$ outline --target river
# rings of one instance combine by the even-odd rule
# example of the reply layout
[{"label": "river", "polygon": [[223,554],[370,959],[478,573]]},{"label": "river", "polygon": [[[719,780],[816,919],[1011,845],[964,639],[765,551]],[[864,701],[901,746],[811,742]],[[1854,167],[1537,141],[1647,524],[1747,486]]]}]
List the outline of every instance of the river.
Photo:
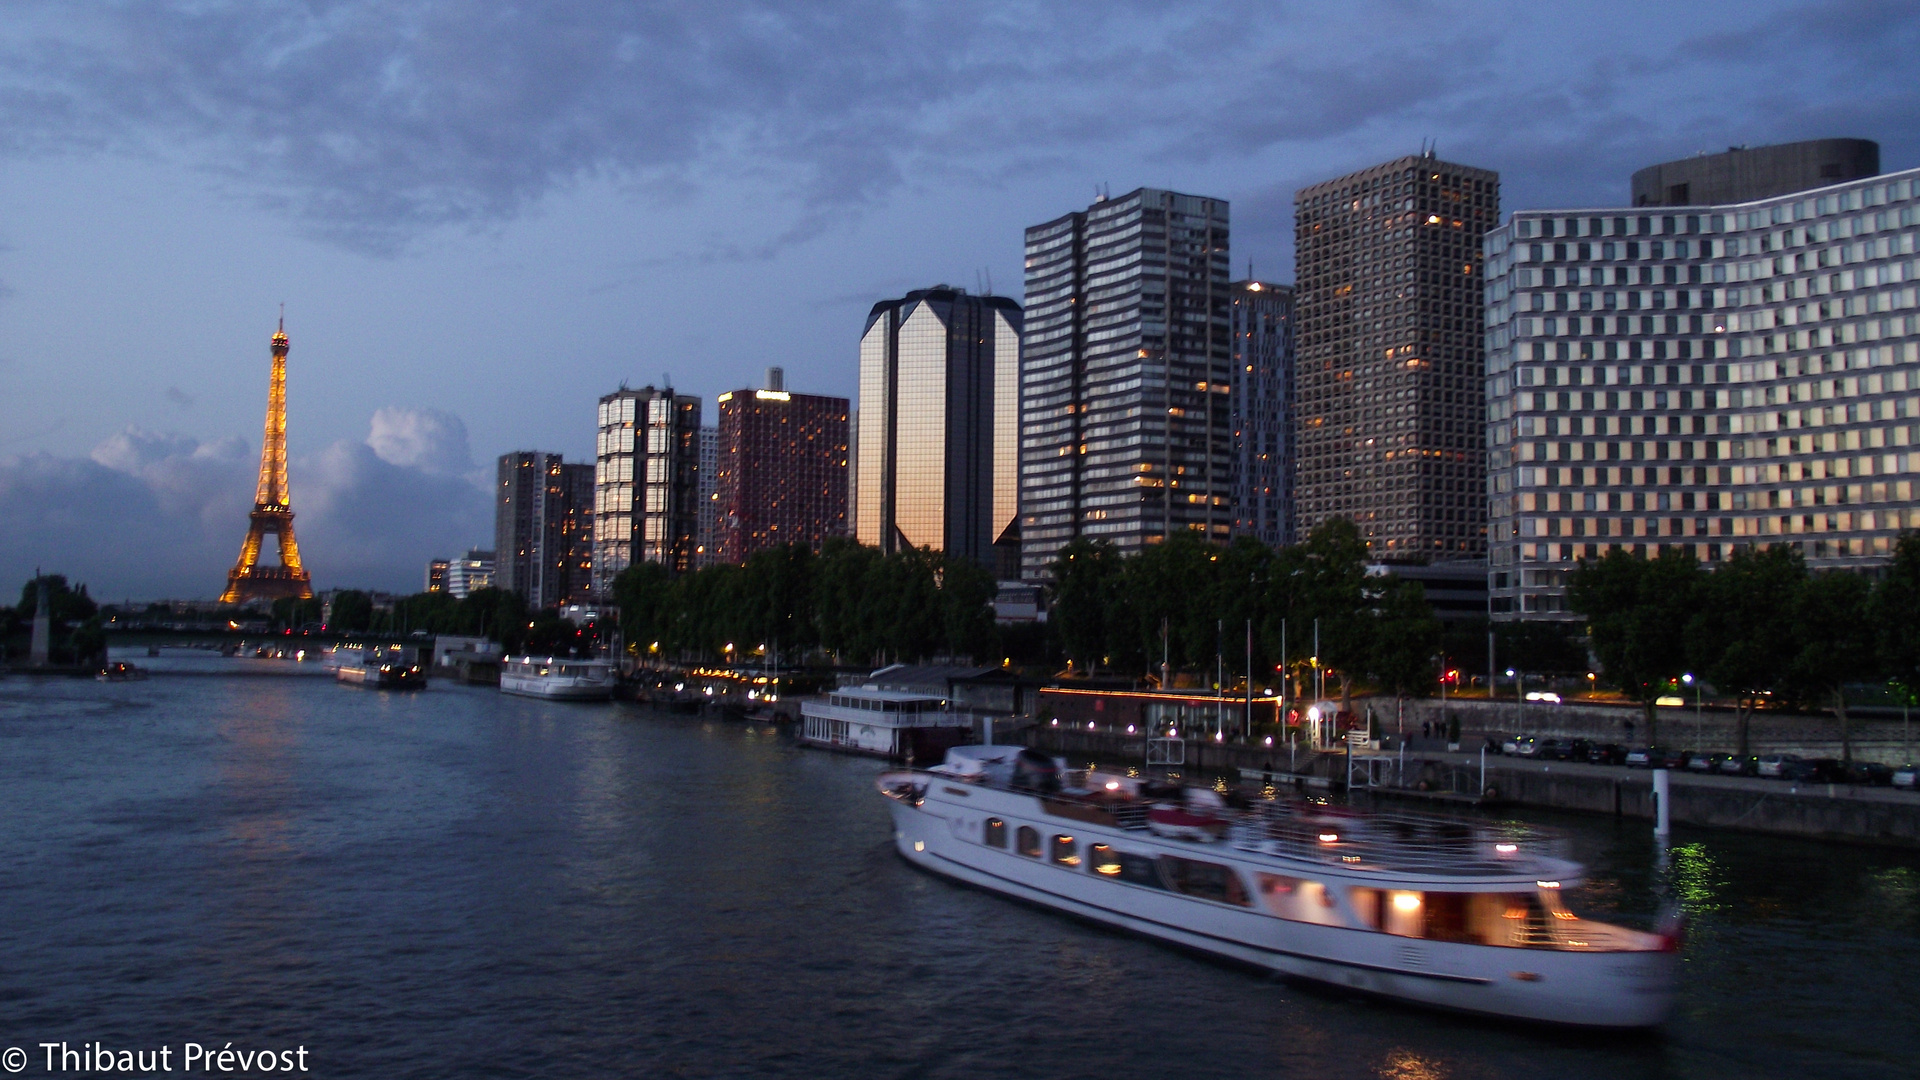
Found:
[{"label": "river", "polygon": [[[1562,1034],[1430,1013],[1293,986],[953,885],[910,868],[891,852],[886,810],[870,785],[879,763],[797,748],[775,729],[608,705],[547,704],[444,683],[410,695],[339,686],[325,679],[180,677],[119,684],[12,678],[0,682],[0,1043],[28,1051],[25,1076],[47,1075],[39,1046],[306,1048],[311,1075],[334,1077],[1286,1077],[1313,1078],[1913,1077],[1920,1066],[1920,854],[1722,833],[1676,832],[1673,878],[1692,919],[1679,1008],[1663,1032],[1631,1036]],[[1644,823],[1560,816],[1594,881],[1578,898],[1590,912],[1650,913],[1652,844]]]}]

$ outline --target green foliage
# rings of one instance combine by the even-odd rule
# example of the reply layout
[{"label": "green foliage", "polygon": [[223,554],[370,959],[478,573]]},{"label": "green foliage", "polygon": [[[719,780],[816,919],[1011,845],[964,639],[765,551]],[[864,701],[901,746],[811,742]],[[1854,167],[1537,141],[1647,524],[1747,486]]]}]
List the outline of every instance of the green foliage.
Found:
[{"label": "green foliage", "polygon": [[44,581],[47,587],[50,619],[56,626],[73,622],[83,622],[98,613],[98,605],[89,597],[85,584],[72,588],[64,575],[46,574],[30,580],[22,587],[20,603],[16,610],[23,621],[31,623],[37,609],[38,586]]},{"label": "green foliage", "polygon": [[1737,749],[1743,756],[1747,751],[1750,715],[1757,702],[1771,694],[1788,689],[1787,671],[1796,649],[1791,601],[1807,578],[1806,566],[1798,550],[1785,545],[1772,545],[1765,549],[1739,548],[1703,581],[1697,610],[1686,626],[1686,649],[1692,664],[1719,693],[1739,698]]},{"label": "green foliage", "polygon": [[815,552],[800,544],[759,551],[742,566],[716,566],[673,577],[654,564],[633,565],[616,577],[611,587],[625,637],[641,658],[727,660],[727,644],[735,645],[731,659],[753,661],[762,647],[785,658],[820,646],[854,663],[931,658],[936,655],[985,657],[997,648],[991,605],[997,587],[988,571],[972,562],[921,550],[886,555],[848,540],[834,540]]},{"label": "green foliage", "polygon": [[1654,705],[1666,688],[1689,669],[1685,629],[1697,607],[1703,574],[1689,549],[1669,548],[1650,560],[1616,548],[1600,559],[1583,561],[1571,576],[1569,596],[1573,609],[1587,616],[1589,637],[1607,679],[1643,706],[1649,742],[1656,738],[1657,716]]},{"label": "green foliage", "polygon": [[1882,674],[1900,684],[1905,700],[1912,701],[1920,688],[1920,533],[1909,532],[1902,535],[1895,547],[1892,566],[1874,591],[1871,614]]},{"label": "green foliage", "polygon": [[355,633],[367,631],[372,625],[373,611],[371,598],[367,593],[357,590],[342,590],[334,594],[328,628],[333,631],[345,633]]},{"label": "green foliage", "polygon": [[1819,697],[1831,702],[1841,726],[1843,758],[1851,762],[1851,743],[1844,691],[1845,684],[1869,680],[1877,671],[1876,641],[1869,617],[1872,588],[1866,577],[1843,571],[1832,571],[1808,576],[1791,596],[1794,653],[1789,668],[1790,678]]},{"label": "green foliage", "polygon": [[[1495,626],[1496,650],[1495,659],[1501,667],[1534,674],[1567,675],[1583,674],[1589,669],[1588,656],[1583,642],[1567,627],[1559,623],[1539,622],[1508,622]],[[1478,653],[1484,658],[1485,648],[1483,641]]]}]

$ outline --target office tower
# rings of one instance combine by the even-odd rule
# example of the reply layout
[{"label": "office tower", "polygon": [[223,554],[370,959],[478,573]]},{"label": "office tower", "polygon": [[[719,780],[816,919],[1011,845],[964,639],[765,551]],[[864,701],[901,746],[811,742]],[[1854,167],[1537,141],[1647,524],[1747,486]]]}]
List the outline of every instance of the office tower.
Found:
[{"label": "office tower", "polygon": [[1876,175],[1880,172],[1878,143],[1864,139],[1823,139],[1753,148],[1734,147],[1723,153],[1698,155],[1637,170],[1631,177],[1632,204],[1636,207],[1693,206],[1740,203],[1760,200]]},{"label": "office tower", "polygon": [[446,591],[447,576],[450,565],[450,560],[444,559],[434,559],[429,562],[425,577],[425,591],[429,593],[437,593]]},{"label": "office tower", "polygon": [[710,566],[718,562],[720,509],[720,498],[717,486],[719,463],[719,432],[717,428],[702,426],[699,433],[699,518],[696,539],[696,567]]},{"label": "office tower", "polygon": [[1355,523],[1375,560],[1415,562],[1483,556],[1486,524],[1482,238],[1498,221],[1498,176],[1494,172],[1411,155],[1304,189],[1296,194],[1295,536],[1302,537],[1332,517]]},{"label": "office tower", "polygon": [[1794,545],[1813,567],[1867,568],[1884,563],[1900,530],[1920,526],[1914,490],[1919,454],[1920,326],[1916,326],[1916,248],[1920,246],[1920,169],[1754,201],[1656,212],[1617,210],[1521,212],[1488,237],[1489,430],[1492,495],[1490,591],[1495,618],[1569,618],[1565,586],[1576,562],[1622,547],[1648,555],[1678,545],[1710,565],[1738,546]]},{"label": "office tower", "polygon": [[492,586],[495,572],[495,553],[491,550],[470,549],[462,558],[450,560],[446,576],[446,592],[457,599],[464,599],[472,593]]},{"label": "office tower", "polygon": [[1230,413],[1233,355],[1229,318],[1228,203],[1222,200],[1143,188],[1025,230],[1027,327],[1022,343],[1020,517],[1023,578],[1044,578],[1062,545],[1077,536],[1108,540],[1130,554],[1183,529],[1224,540],[1231,530],[1232,427]]},{"label": "office tower", "polygon": [[636,560],[660,563],[676,574],[696,568],[700,508],[700,399],[649,386],[636,390],[624,388],[599,400],[595,490],[594,494],[596,591],[603,596],[614,578]]},{"label": "office tower", "polygon": [[875,304],[868,317],[860,345],[860,451],[857,539],[890,552],[904,548],[928,548],[994,565],[995,543],[1017,543],[1016,459],[1021,308],[1005,297],[969,295],[962,289],[941,285]]},{"label": "office tower", "polygon": [[503,454],[498,461],[496,493],[496,585],[523,596],[531,608],[552,608],[568,603],[587,602],[591,596],[593,553],[590,524],[593,495],[593,465],[564,463],[561,455],[532,451]]},{"label": "office tower", "polygon": [[1233,369],[1230,402],[1233,437],[1232,498],[1234,534],[1251,536],[1273,547],[1292,542],[1292,434],[1289,422],[1293,373],[1293,289],[1289,286],[1250,280],[1233,283],[1230,293],[1230,328],[1233,344]]},{"label": "office tower", "polygon": [[817,548],[825,539],[847,533],[848,399],[785,392],[777,368],[769,370],[769,389],[735,391],[718,396],[717,561],[738,565],[760,550],[793,542]]}]

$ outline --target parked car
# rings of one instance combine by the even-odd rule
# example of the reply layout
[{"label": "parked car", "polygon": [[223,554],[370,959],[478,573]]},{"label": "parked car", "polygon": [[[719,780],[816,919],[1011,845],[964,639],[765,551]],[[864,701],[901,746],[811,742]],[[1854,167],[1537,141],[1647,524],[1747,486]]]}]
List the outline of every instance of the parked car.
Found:
[{"label": "parked car", "polygon": [[1729,754],[1724,756],[1719,763],[1717,771],[1723,775],[1744,776],[1751,776],[1758,775],[1756,771],[1758,758],[1752,755],[1742,756]]},{"label": "parked car", "polygon": [[1908,763],[1894,770],[1890,778],[1891,786],[1911,790],[1920,790],[1920,767],[1912,763]]},{"label": "parked car", "polygon": [[1857,763],[1856,772],[1861,776],[1860,782],[1876,786],[1890,786],[1893,773],[1892,767],[1876,762]]},{"label": "parked car", "polygon": [[1786,778],[1789,766],[1801,760],[1797,755],[1777,754],[1760,755],[1756,763],[1756,776],[1780,779]]},{"label": "parked car", "polygon": [[1569,743],[1565,740],[1554,738],[1550,738],[1539,741],[1532,756],[1540,759],[1560,761],[1567,760],[1569,752]]},{"label": "parked car", "polygon": [[1681,750],[1667,749],[1657,750],[1657,755],[1652,759],[1651,767],[1673,770],[1686,768],[1690,752]]},{"label": "parked car", "polygon": [[1816,759],[1796,759],[1783,771],[1783,777],[1796,782],[1817,783],[1850,783],[1849,771],[1838,759],[1820,758]]},{"label": "parked car", "polygon": [[1566,760],[1577,762],[1584,762],[1588,761],[1594,744],[1588,739],[1573,739],[1568,742]]},{"label": "parked car", "polygon": [[1511,743],[1512,749],[1507,752],[1516,756],[1529,757],[1537,756],[1541,746],[1540,741],[1532,736],[1516,736]]},{"label": "parked car", "polygon": [[1684,766],[1690,772],[1712,773],[1717,770],[1718,758],[1723,755],[1710,752],[1694,751],[1686,751]]},{"label": "parked car", "polygon": [[1665,752],[1659,748],[1653,747],[1635,747],[1627,750],[1624,756],[1623,764],[1630,768],[1652,768],[1657,757]]},{"label": "parked car", "polygon": [[1610,765],[1626,765],[1629,752],[1627,748],[1618,744],[1607,743],[1605,744],[1591,744],[1588,749],[1587,761],[1593,764]]}]

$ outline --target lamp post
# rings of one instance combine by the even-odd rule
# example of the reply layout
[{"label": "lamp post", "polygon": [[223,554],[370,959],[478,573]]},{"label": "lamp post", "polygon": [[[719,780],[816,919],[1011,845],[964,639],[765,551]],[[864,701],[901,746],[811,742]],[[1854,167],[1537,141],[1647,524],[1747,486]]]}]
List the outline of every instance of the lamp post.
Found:
[{"label": "lamp post", "polygon": [[1701,687],[1690,672],[1682,675],[1682,682],[1688,686],[1694,688],[1696,699],[1696,733],[1694,750],[1697,754],[1701,748],[1702,734]]}]

